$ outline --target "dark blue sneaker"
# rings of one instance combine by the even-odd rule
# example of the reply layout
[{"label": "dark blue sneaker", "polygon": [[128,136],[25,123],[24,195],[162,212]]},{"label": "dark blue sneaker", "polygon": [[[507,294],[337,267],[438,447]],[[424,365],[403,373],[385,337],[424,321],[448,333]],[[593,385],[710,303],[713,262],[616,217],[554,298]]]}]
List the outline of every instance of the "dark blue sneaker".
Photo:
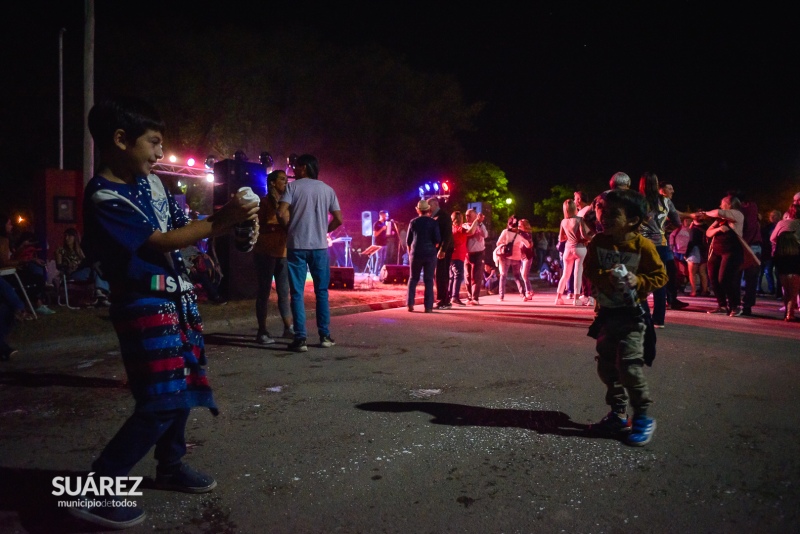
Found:
[{"label": "dark blue sneaker", "polygon": [[157,472],[155,483],[155,487],[158,489],[178,491],[189,493],[205,493],[211,491],[216,487],[217,483],[212,476],[196,471],[187,465],[182,463],[180,466],[167,472]]},{"label": "dark blue sneaker", "polygon": [[[146,513],[137,506],[121,506],[124,502],[121,498],[103,497],[98,497],[97,501],[112,501],[109,506],[102,506],[92,507],[87,505],[90,501],[83,501],[87,504],[69,509],[69,514],[73,516],[89,523],[112,529],[123,529],[135,526],[143,522],[146,517]],[[120,506],[114,506],[111,504],[119,504]]]},{"label": "dark blue sneaker", "polygon": [[633,418],[631,431],[626,441],[630,446],[642,446],[646,445],[652,440],[653,434],[656,428],[656,420],[650,417],[642,415],[638,415]]},{"label": "dark blue sneaker", "polygon": [[617,436],[631,432],[631,418],[624,414],[619,414],[611,410],[602,420],[597,423],[590,425],[590,431],[599,434],[610,436]]}]

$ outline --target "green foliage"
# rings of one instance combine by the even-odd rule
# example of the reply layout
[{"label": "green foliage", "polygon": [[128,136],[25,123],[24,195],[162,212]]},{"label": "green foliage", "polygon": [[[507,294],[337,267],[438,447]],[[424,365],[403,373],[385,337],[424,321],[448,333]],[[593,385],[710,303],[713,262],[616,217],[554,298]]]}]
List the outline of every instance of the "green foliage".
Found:
[{"label": "green foliage", "polygon": [[457,176],[457,187],[453,203],[459,205],[474,202],[481,202],[488,203],[491,207],[491,222],[490,227],[497,231],[503,230],[506,223],[504,218],[508,213],[508,208],[505,201],[510,195],[508,188],[508,180],[504,172],[494,164],[485,161],[463,166]]},{"label": "green foliage", "polygon": [[534,215],[545,218],[547,227],[559,227],[560,222],[563,218],[563,202],[568,199],[572,199],[576,188],[568,185],[561,184],[553,186],[550,190],[551,196],[540,201],[534,203]]}]

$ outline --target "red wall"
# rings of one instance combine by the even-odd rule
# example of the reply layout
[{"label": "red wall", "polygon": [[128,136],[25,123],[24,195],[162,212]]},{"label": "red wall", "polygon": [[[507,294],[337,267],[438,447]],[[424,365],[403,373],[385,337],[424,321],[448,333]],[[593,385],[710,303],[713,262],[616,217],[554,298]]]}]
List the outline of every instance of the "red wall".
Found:
[{"label": "red wall", "polygon": [[[51,169],[46,169],[37,179],[36,190],[41,193],[37,199],[36,218],[36,232],[40,239],[45,236],[48,260],[55,258],[55,250],[62,245],[64,231],[68,228],[75,227],[82,236],[82,216],[83,184],[82,173],[78,171]],[[56,221],[56,197],[73,199],[73,208],[74,222],[62,222]]]}]

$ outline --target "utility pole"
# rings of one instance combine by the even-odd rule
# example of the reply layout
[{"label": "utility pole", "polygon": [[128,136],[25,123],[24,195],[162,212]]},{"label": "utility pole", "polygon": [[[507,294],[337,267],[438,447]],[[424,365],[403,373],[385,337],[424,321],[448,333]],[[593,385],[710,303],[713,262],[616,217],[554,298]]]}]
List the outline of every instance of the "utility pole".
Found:
[{"label": "utility pole", "polygon": [[63,36],[65,32],[65,28],[61,28],[59,32],[59,170],[64,170],[64,107],[63,84]]},{"label": "utility pole", "polygon": [[94,174],[93,142],[87,124],[89,112],[94,103],[94,59],[95,37],[94,31],[95,25],[95,19],[94,0],[85,0],[85,20],[84,43],[84,134],[83,181],[85,186]]}]

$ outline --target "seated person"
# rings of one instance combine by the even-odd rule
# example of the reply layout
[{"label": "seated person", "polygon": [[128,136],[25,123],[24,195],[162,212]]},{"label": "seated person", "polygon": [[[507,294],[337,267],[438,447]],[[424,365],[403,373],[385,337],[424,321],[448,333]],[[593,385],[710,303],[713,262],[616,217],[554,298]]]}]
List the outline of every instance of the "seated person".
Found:
[{"label": "seated person", "polygon": [[560,280],[562,272],[562,264],[552,256],[548,255],[545,258],[540,271],[540,279],[545,280],[552,286],[557,286]]},{"label": "seated person", "polygon": [[26,312],[23,304],[15,290],[4,278],[0,277],[0,361],[6,361],[19,351],[7,344],[6,337],[11,330],[15,322],[24,319],[30,319],[34,318]]},{"label": "seated person", "polygon": [[19,243],[16,247],[11,238],[13,227],[12,218],[3,215],[4,225],[0,230],[0,268],[15,268],[20,279],[27,289],[28,295],[33,302],[37,313],[43,315],[56,313],[44,304],[45,290],[47,278],[46,263],[36,255],[40,250],[32,233],[25,233],[20,236]]},{"label": "seated person", "polygon": [[484,280],[483,284],[489,295],[498,293],[499,289],[499,276],[496,268],[489,263],[484,263]]},{"label": "seated person", "polygon": [[189,273],[190,280],[193,284],[201,286],[209,301],[215,304],[225,304],[227,301],[219,295],[219,287],[222,277],[221,270],[218,264],[210,255],[203,251],[197,246],[189,246],[181,250],[182,257]]},{"label": "seated person", "polygon": [[97,269],[88,265],[83,251],[81,247],[78,234],[75,228],[68,228],[64,233],[62,246],[57,249],[55,255],[56,265],[59,271],[66,275],[68,279],[79,282],[91,281],[95,287],[95,304],[99,306],[110,306],[109,297],[109,284],[99,274]]}]

